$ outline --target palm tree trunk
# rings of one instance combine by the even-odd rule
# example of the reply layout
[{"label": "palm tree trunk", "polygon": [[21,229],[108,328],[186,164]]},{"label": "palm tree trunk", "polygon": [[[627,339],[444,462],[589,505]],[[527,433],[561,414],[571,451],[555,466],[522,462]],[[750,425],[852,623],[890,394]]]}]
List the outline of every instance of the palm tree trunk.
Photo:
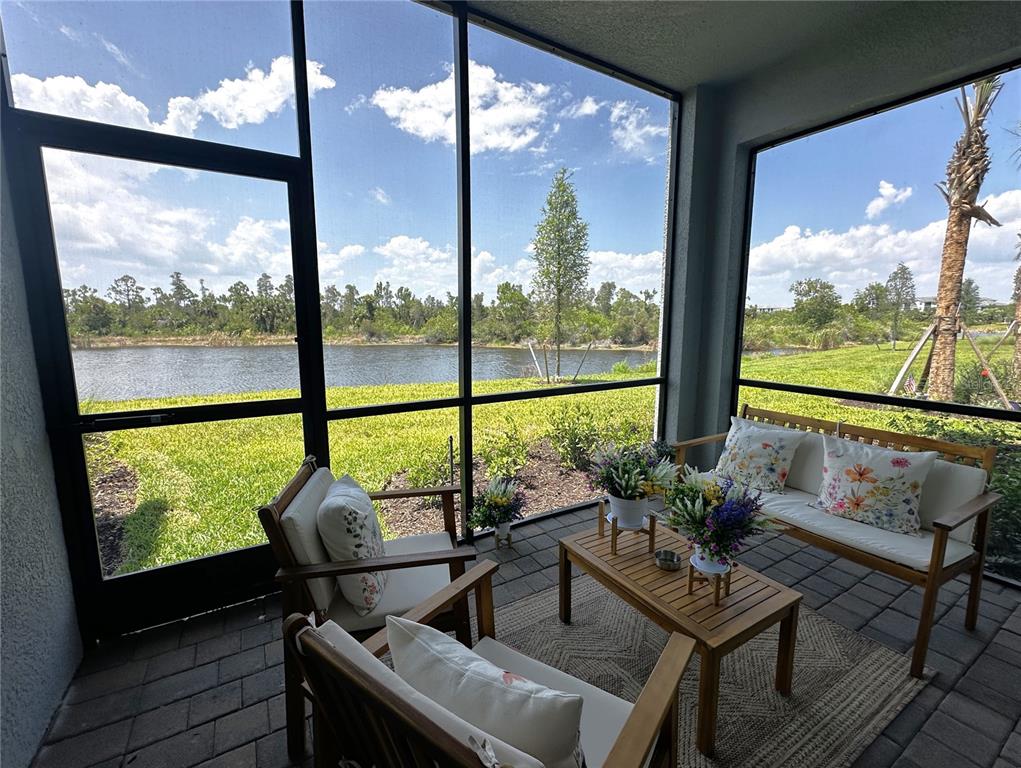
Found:
[{"label": "palm tree trunk", "polygon": [[[1012,361],[1013,377],[1014,397],[1021,400],[1021,296],[1018,296],[1015,301],[1015,313],[1014,342],[1013,363]],[[1021,273],[1021,266],[1017,269]]]},{"label": "palm tree trunk", "polygon": [[932,400],[953,401],[954,389],[956,340],[958,327],[957,315],[967,248],[970,232],[971,218],[963,212],[959,206],[952,206],[948,213],[946,233],[943,246],[937,295],[936,318],[932,364],[928,385],[928,394]]}]

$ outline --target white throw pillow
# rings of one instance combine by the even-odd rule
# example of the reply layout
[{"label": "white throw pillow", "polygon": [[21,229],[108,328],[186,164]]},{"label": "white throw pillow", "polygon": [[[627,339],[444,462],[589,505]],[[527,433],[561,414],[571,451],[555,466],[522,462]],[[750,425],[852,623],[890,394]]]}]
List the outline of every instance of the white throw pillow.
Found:
[{"label": "white throw pillow", "polygon": [[807,433],[780,427],[760,425],[749,420],[731,417],[732,424],[725,442],[724,449],[715,470],[715,474],[753,490],[774,493],[782,493],[797,449]]},{"label": "white throw pillow", "polygon": [[399,617],[387,616],[388,640],[396,673],[419,692],[466,721],[539,760],[548,768],[582,768],[584,761],[580,743],[580,724],[583,701],[580,696],[550,689],[499,668],[440,631]]},{"label": "white throw pillow", "polygon": [[[348,474],[332,483],[318,510],[317,521],[320,538],[333,561],[344,561],[379,557],[385,554],[382,537],[376,511],[366,492]],[[388,571],[378,571],[338,577],[339,586],[345,598],[359,615],[365,616],[377,606],[388,581]]]},{"label": "white throw pillow", "polygon": [[938,455],[936,452],[901,452],[824,435],[825,456],[822,481],[816,506],[831,514],[864,523],[893,532],[917,535],[920,527],[919,510],[922,486]]},{"label": "white throw pillow", "polygon": [[413,706],[443,730],[475,750],[478,744],[487,744],[501,765],[516,768],[544,768],[539,761],[457,716],[414,689],[338,625],[330,620],[313,630],[370,678],[378,689],[390,691],[395,697]]}]

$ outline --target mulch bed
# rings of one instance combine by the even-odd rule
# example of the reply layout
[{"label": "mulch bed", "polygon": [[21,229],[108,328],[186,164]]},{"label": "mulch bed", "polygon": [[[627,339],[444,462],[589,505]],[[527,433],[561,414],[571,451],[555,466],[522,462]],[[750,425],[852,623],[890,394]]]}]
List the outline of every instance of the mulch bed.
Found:
[{"label": "mulch bed", "polygon": [[[557,456],[546,440],[530,449],[527,463],[517,476],[518,483],[525,500],[524,515],[528,517],[561,507],[591,499],[597,495],[584,472],[562,467]],[[442,511],[437,500],[413,498],[387,501],[381,505],[383,519],[389,536],[396,537],[439,531],[443,529]],[[484,462],[476,458],[474,463],[473,480],[477,493],[489,483],[489,477]],[[387,489],[408,488],[407,473],[399,473],[388,482]],[[459,505],[457,513],[460,520]]]},{"label": "mulch bed", "polygon": [[97,477],[92,484],[92,496],[95,515],[97,537],[99,545],[104,576],[112,576],[121,564],[123,559],[121,547],[124,519],[135,510],[138,485],[138,478],[136,473],[126,465],[118,464],[111,470]]}]

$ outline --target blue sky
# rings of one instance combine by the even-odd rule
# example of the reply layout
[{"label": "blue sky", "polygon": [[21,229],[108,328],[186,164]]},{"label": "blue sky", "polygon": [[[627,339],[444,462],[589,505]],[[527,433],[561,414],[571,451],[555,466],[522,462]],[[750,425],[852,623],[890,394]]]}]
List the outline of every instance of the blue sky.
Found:
[{"label": "blue sky", "polygon": [[[408,2],[309,3],[306,12],[320,267],[323,282],[369,289],[378,278],[438,296],[454,288],[456,215],[450,18]],[[472,148],[474,283],[489,296],[503,279],[528,284],[532,270],[528,248],[551,175],[560,165],[573,169],[583,215],[589,223],[593,286],[608,278],[635,291],[661,287],[668,103],[661,98],[478,28],[471,28],[470,47],[473,114]],[[17,103],[27,107],[285,153],[297,151],[287,3],[22,3],[0,2]],[[952,94],[946,94],[764,152],[757,165],[749,297],[760,306],[790,305],[789,284],[800,277],[825,277],[847,297],[870,280],[883,280],[901,259],[914,269],[919,294],[934,293],[945,205],[934,187],[961,127]],[[278,279],[289,270],[286,200],[283,185],[49,152],[47,170],[65,286],[87,283],[102,290],[119,274],[132,273],[146,286],[164,285],[173,269],[220,292],[237,278],[251,283],[264,270]],[[1021,183],[1010,153],[1018,141],[1005,131],[1021,117],[1021,75],[1009,73],[989,124],[994,164],[982,192],[1004,227],[974,229],[967,271],[991,298],[1008,298],[1014,269],[1013,243],[1021,224]]]},{"label": "blue sky", "polygon": [[[370,289],[378,278],[440,296],[455,287],[456,186],[453,138],[452,30],[450,17],[410,3],[307,3],[306,13],[321,282]],[[552,174],[560,165],[573,169],[582,214],[589,223],[593,286],[608,278],[635,290],[661,288],[668,109],[666,100],[475,27],[470,42],[473,124],[472,137],[474,276],[476,288],[492,296],[499,281],[530,282],[529,245]],[[286,3],[5,3],[1,5],[17,100],[20,106],[292,154],[297,146],[290,57],[289,15]],[[252,283],[263,269],[280,279],[288,269],[285,191],[278,184],[48,152],[46,162],[65,286],[84,282],[102,289],[126,271],[147,286],[164,283],[172,268],[219,291],[238,278]]]},{"label": "blue sky", "polygon": [[[935,185],[944,178],[946,163],[963,126],[955,101],[957,89],[762,152],[757,160],[752,232],[752,270],[749,280],[749,301],[765,306],[790,306],[789,284],[800,277],[824,277],[834,283],[847,299],[854,290],[874,280],[883,281],[900,260],[908,264],[915,274],[918,294],[935,294],[947,207]],[[980,194],[1003,227],[974,226],[965,274],[977,280],[984,297],[1009,300],[1015,268],[1014,244],[1021,227],[1021,172],[1012,154],[1021,144],[1021,139],[1009,133],[1021,119],[1021,70],[1004,75],[1003,85],[987,124],[992,165]],[[869,205],[879,197],[881,181],[888,183],[886,201]]]}]

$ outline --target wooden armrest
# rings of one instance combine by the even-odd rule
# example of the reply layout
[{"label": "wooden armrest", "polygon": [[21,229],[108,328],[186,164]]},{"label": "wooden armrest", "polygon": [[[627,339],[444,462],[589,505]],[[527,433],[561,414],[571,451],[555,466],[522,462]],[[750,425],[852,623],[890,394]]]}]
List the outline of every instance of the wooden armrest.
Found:
[{"label": "wooden armrest", "polygon": [[630,714],[604,763],[604,768],[639,768],[644,765],[655,746],[667,717],[675,716],[673,708],[677,701],[678,691],[681,680],[695,647],[695,641],[678,633],[672,633],[652,673],[641,692]]},{"label": "wooden armrest", "polygon": [[464,546],[455,549],[420,553],[413,553],[344,561],[338,561],[313,565],[284,568],[279,569],[275,578],[282,582],[307,580],[313,578],[349,575],[373,571],[392,570],[442,564],[476,559],[478,554],[474,547]]},{"label": "wooden armrest", "polygon": [[[491,580],[499,565],[491,560],[484,560],[415,607],[403,615],[403,618],[420,623],[427,623],[438,615],[442,613],[454,603],[462,599],[481,582]],[[387,632],[385,626],[362,644],[377,657],[383,655],[388,651]]]},{"label": "wooden armrest", "polygon": [[452,493],[460,493],[460,486],[456,485],[445,485],[433,487],[410,489],[398,489],[379,491],[368,494],[370,499],[377,500],[431,496],[435,496]]},{"label": "wooden armrest", "polygon": [[932,526],[951,531],[986,511],[1002,499],[1002,495],[995,492],[986,492],[961,506],[941,516],[933,521]]},{"label": "wooden armrest", "polygon": [[685,465],[686,454],[688,449],[698,446],[722,441],[726,439],[728,433],[722,433],[671,443],[671,447],[675,450],[675,463],[680,467]]},{"label": "wooden armrest", "polygon": [[725,432],[677,442],[670,444],[675,449],[692,447],[721,441],[726,439],[728,432]]}]

